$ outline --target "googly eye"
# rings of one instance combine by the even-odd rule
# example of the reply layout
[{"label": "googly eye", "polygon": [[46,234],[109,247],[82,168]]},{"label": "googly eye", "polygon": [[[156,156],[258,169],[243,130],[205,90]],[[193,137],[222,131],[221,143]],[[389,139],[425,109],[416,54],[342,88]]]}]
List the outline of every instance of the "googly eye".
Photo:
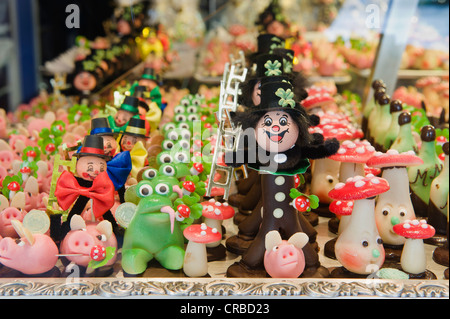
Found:
[{"label": "googly eye", "polygon": [[168,139],[174,141],[178,140],[179,136],[177,132],[173,131],[171,132],[167,135]]},{"label": "googly eye", "polygon": [[164,154],[160,156],[160,162],[165,163],[172,163],[173,161],[173,159],[171,155],[167,154]]},{"label": "googly eye", "polygon": [[363,247],[368,247],[369,245],[368,241],[367,240],[363,240],[361,243]]},{"label": "googly eye", "polygon": [[180,123],[178,127],[181,129],[189,129],[189,124],[187,123]]},{"label": "googly eye", "polygon": [[174,109],[174,114],[180,114],[185,112],[186,110],[184,106],[178,105],[180,106],[176,106]]},{"label": "googly eye", "polygon": [[146,197],[152,195],[153,191],[152,187],[151,186],[147,184],[142,184],[144,185],[141,185],[138,191],[139,195],[142,197]]},{"label": "googly eye", "polygon": [[101,241],[107,241],[106,235],[102,234],[95,237],[97,238],[97,239]]},{"label": "googly eye", "polygon": [[186,110],[187,113],[197,113],[197,107],[193,106],[189,106]]},{"label": "googly eye", "polygon": [[388,207],[384,207],[386,208],[383,208],[382,212],[383,216],[388,216],[390,213],[390,209]]},{"label": "googly eye", "polygon": [[170,176],[170,177],[175,175],[175,170],[172,166],[168,165],[163,168],[163,171],[164,175],[169,176]]},{"label": "googly eye", "polygon": [[407,211],[404,209],[400,209],[399,214],[401,217],[405,217],[407,215]]},{"label": "googly eye", "polygon": [[192,105],[199,106],[201,105],[201,103],[200,99],[195,99],[192,101]]},{"label": "googly eye", "polygon": [[188,157],[185,153],[179,152],[177,153],[176,153],[174,157],[177,162],[182,163],[187,163],[188,159]]},{"label": "googly eye", "polygon": [[182,148],[185,150],[189,150],[190,148],[190,143],[186,140],[181,140],[179,144],[181,147]]},{"label": "googly eye", "polygon": [[156,169],[148,169],[144,171],[143,176],[145,179],[150,180],[156,177],[157,176],[157,172]]},{"label": "googly eye", "polygon": [[156,185],[155,189],[156,193],[160,194],[161,195],[166,195],[170,192],[170,188],[167,184],[161,183],[160,183]]},{"label": "googly eye", "polygon": [[189,129],[182,129],[180,133],[180,134],[184,140],[190,140],[191,136],[191,133]]},{"label": "googly eye", "polygon": [[186,116],[182,114],[179,114],[175,116],[175,120],[178,122],[186,121]]},{"label": "googly eye", "polygon": [[197,114],[191,114],[188,116],[188,120],[190,121],[194,121],[199,120],[199,118]]},{"label": "googly eye", "polygon": [[279,247],[278,246],[274,246],[272,249],[273,252],[276,252],[277,251]]},{"label": "googly eye", "polygon": [[383,243],[383,241],[381,237],[377,237],[377,243],[378,245],[382,245]]},{"label": "googly eye", "polygon": [[184,106],[188,106],[190,103],[189,99],[182,99],[180,102],[180,104]]},{"label": "googly eye", "polygon": [[164,129],[167,133],[167,131],[175,129],[175,124],[171,123],[169,123],[165,125]]},{"label": "googly eye", "polygon": [[174,145],[174,144],[172,140],[165,140],[162,145],[163,147],[163,149],[168,150],[172,149]]}]

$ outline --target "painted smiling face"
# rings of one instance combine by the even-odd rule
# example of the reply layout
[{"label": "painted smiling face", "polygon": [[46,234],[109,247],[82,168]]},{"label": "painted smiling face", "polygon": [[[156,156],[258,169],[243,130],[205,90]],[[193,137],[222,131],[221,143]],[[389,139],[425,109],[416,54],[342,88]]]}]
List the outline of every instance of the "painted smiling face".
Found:
[{"label": "painted smiling face", "polygon": [[93,156],[82,156],[77,160],[76,171],[78,176],[86,180],[92,181],[101,173],[106,170],[106,163],[105,159],[99,157]]},{"label": "painted smiling face", "polygon": [[103,137],[104,147],[104,151],[105,155],[110,156],[114,156],[117,146],[117,142],[115,138],[113,136],[105,135],[101,137]]},{"label": "painted smiling face", "polygon": [[259,146],[267,151],[274,152],[284,152],[292,148],[298,138],[299,128],[288,113],[280,111],[270,111],[265,114],[258,122],[256,126],[256,140]]},{"label": "painted smiling face", "polygon": [[97,83],[95,76],[88,72],[83,71],[77,74],[73,82],[74,86],[80,91],[91,91],[96,87]]},{"label": "painted smiling face", "polygon": [[124,134],[121,140],[121,142],[120,144],[123,151],[130,151],[133,149],[134,145],[140,141],[145,145],[146,139],[142,137],[139,137],[134,135]]},{"label": "painted smiling face", "polygon": [[114,120],[117,126],[121,127],[127,123],[135,114],[131,112],[124,110],[119,109],[116,114],[114,118]]}]

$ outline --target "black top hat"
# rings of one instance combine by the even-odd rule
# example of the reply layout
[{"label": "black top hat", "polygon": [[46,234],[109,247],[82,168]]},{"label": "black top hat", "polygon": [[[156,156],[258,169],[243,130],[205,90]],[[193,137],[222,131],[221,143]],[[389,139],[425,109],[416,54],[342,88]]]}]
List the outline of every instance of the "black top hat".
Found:
[{"label": "black top hat", "polygon": [[255,76],[258,78],[274,76],[279,76],[283,74],[284,70],[283,58],[280,55],[270,54],[261,54],[256,57],[256,71]]},{"label": "black top hat", "polygon": [[149,67],[145,68],[142,75],[141,74],[141,79],[144,79],[157,81],[157,75],[155,74],[155,70],[152,68],[147,68]]},{"label": "black top hat", "polygon": [[137,114],[139,113],[138,106],[139,102],[138,98],[131,96],[126,96],[124,100],[119,109],[127,111],[133,113]]},{"label": "black top hat", "polygon": [[258,53],[271,53],[272,50],[276,48],[284,48],[285,46],[285,40],[273,34],[267,33],[263,34],[261,34],[257,36]]},{"label": "black top hat", "polygon": [[292,50],[284,48],[276,48],[272,50],[272,53],[281,56],[283,59],[284,72],[287,73],[292,73],[293,64],[294,60],[294,56],[295,52]]},{"label": "black top hat", "polygon": [[103,136],[105,135],[114,136],[115,134],[110,127],[107,118],[103,117],[98,117],[100,118],[95,118],[91,120],[91,129],[90,134],[93,135]]},{"label": "black top hat", "polygon": [[258,106],[253,109],[263,112],[267,112],[273,110],[281,110],[285,111],[289,113],[296,114],[305,113],[302,107],[299,103],[295,101],[294,89],[292,85],[286,81],[281,82],[272,82],[266,83],[261,86],[261,102]]},{"label": "black top hat", "polygon": [[94,156],[104,158],[105,160],[109,160],[110,156],[105,155],[104,150],[104,144],[103,139],[101,136],[97,135],[86,135],[84,138],[83,144],[79,151],[72,156],[79,158],[83,156]]},{"label": "black top hat", "polygon": [[128,124],[123,134],[126,135],[132,135],[134,136],[148,138],[147,134],[146,136],[145,120],[138,118],[134,117],[130,119]]},{"label": "black top hat", "polygon": [[134,90],[133,96],[139,99],[138,105],[142,107],[147,111],[149,111],[149,107],[147,103],[146,103],[144,99],[146,98],[147,87],[145,86],[139,86],[139,85],[135,87]]}]

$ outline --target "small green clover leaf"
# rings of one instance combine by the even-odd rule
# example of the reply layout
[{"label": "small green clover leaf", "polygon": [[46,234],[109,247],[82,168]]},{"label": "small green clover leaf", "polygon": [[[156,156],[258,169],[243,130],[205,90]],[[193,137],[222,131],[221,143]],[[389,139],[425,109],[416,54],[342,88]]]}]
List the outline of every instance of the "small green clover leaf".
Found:
[{"label": "small green clover leaf", "polygon": [[90,119],[90,109],[87,105],[81,104],[74,104],[68,111],[68,119],[70,124],[76,123],[80,123],[86,121]]},{"label": "small green clover leaf", "polygon": [[282,66],[280,62],[276,60],[273,62],[270,60],[268,60],[264,65],[264,66],[267,70],[265,73],[266,76],[278,76],[282,74],[282,71],[280,70],[281,66]]},{"label": "small green clover leaf", "polygon": [[278,103],[280,105],[283,107],[285,107],[289,105],[292,108],[296,107],[295,106],[295,101],[293,100],[294,94],[291,89],[284,90],[283,88],[279,88],[275,93],[276,96],[280,97],[280,99]]},{"label": "small green clover leaf", "polygon": [[86,71],[94,71],[96,69],[97,65],[97,63],[93,61],[85,61],[81,64],[83,65],[83,69]]},{"label": "small green clover leaf", "polygon": [[104,259],[100,261],[92,260],[89,262],[88,267],[88,268],[95,269],[103,266],[107,264],[115,255],[116,248],[114,247],[106,247],[106,255]]},{"label": "small green clover leaf", "polygon": [[301,196],[303,196],[310,200],[310,206],[308,209],[308,210],[317,208],[319,205],[319,198],[315,195],[307,195],[301,192],[294,188],[291,188],[290,193],[290,197],[295,200],[297,198]]},{"label": "small green clover leaf", "polygon": [[22,184],[23,182],[20,176],[16,175],[10,176],[8,175],[3,179],[2,184],[2,194],[7,198],[9,198],[10,192],[11,190],[7,187],[12,183],[18,183],[19,187],[18,191],[23,191]]},{"label": "small green clover leaf", "polygon": [[286,73],[290,73],[292,72],[293,64],[293,63],[285,59],[283,59],[284,71]]}]

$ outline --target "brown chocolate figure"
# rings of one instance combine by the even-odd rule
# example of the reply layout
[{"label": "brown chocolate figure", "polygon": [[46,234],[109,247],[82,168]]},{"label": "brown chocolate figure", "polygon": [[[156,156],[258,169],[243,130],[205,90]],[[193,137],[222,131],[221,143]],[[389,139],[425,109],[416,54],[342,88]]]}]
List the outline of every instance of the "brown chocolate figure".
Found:
[{"label": "brown chocolate figure", "polygon": [[[325,141],[317,135],[312,135],[307,131],[310,124],[309,117],[301,106],[293,100],[292,86],[286,82],[271,82],[261,86],[261,102],[258,108],[249,112],[238,113],[233,115],[233,121],[242,125],[244,132],[244,142],[240,144],[240,151],[225,154],[225,161],[226,165],[239,166],[246,163],[250,168],[260,171],[262,198],[260,205],[261,222],[256,236],[242,257],[241,261],[230,266],[227,271],[227,277],[260,277],[266,274],[263,263],[265,248],[265,236],[269,231],[276,230],[281,234],[282,238],[286,240],[296,232],[304,232],[298,211],[291,205],[290,190],[295,187],[295,175],[304,173],[309,165],[308,158],[313,159],[326,157],[336,153],[339,147],[338,141],[334,139]],[[307,243],[303,248],[306,264],[306,268],[302,276],[328,276],[328,271],[320,265],[318,254],[311,244]]]}]

